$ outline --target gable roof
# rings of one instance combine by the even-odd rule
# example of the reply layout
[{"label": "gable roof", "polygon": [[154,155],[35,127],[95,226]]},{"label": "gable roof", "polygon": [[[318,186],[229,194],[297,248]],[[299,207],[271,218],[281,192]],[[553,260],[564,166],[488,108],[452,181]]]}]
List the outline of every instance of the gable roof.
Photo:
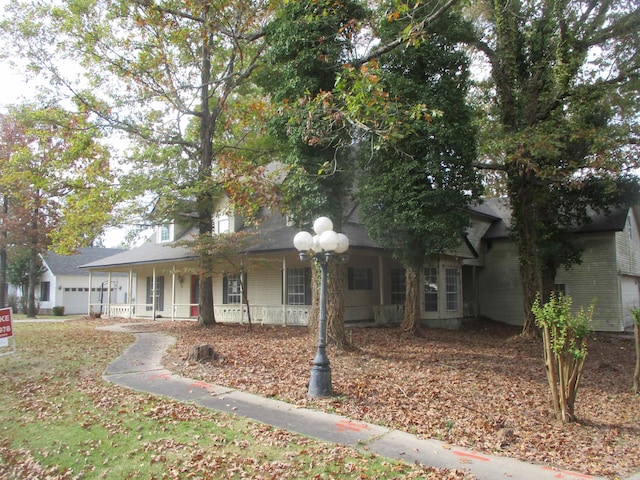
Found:
[{"label": "gable roof", "polygon": [[[574,233],[585,233],[608,232],[622,231],[625,227],[629,210],[632,207],[623,207],[613,208],[608,212],[596,212],[592,210],[589,211],[591,221],[587,224],[572,229]],[[508,199],[504,198],[489,198],[484,201],[485,208],[491,210],[497,219],[486,232],[483,238],[488,239],[508,238],[512,213]]]},{"label": "gable roof", "polygon": [[[198,259],[198,255],[186,246],[176,246],[175,242],[157,243],[149,240],[137,248],[120,253],[110,257],[86,263],[80,267],[88,269],[111,268],[158,263],[165,263]],[[258,226],[250,225],[244,227],[239,231],[256,235],[256,242],[244,250],[248,253],[260,253],[290,251],[294,250],[293,237],[301,230],[297,227],[287,225],[286,218],[280,214],[272,214],[265,217]],[[349,239],[350,249],[369,249],[384,250],[381,246],[371,240],[364,227],[356,222],[346,222],[341,230]],[[459,249],[457,254],[468,255],[468,258],[475,258],[479,255],[465,237],[462,246],[463,251]],[[472,207],[473,211],[497,221],[499,217],[489,208],[480,204]],[[194,236],[194,230],[188,230],[178,241],[191,240]]]},{"label": "gable roof", "polygon": [[125,249],[113,248],[86,247],[78,249],[78,253],[70,255],[60,255],[53,252],[49,252],[42,259],[53,275],[58,276],[88,276],[88,272],[79,268],[86,263],[100,260],[126,251]]}]

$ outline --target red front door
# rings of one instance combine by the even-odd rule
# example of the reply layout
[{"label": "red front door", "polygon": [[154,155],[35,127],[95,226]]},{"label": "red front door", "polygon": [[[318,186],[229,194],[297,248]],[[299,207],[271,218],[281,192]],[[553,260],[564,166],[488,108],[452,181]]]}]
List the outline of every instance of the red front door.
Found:
[{"label": "red front door", "polygon": [[190,301],[191,305],[190,310],[190,315],[193,317],[197,317],[199,313],[199,309],[198,305],[199,301],[199,275],[191,275],[191,288]]}]

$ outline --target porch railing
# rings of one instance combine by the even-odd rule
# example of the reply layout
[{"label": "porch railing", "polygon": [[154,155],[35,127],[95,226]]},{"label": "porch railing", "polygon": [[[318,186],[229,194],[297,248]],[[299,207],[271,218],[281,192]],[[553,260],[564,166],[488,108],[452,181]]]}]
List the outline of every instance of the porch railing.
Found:
[{"label": "porch railing", "polygon": [[[250,305],[251,319],[253,324],[276,325],[289,325],[308,326],[311,306],[307,305],[278,305],[274,306],[260,305]],[[345,308],[345,321],[360,321],[370,319],[373,311],[373,319],[376,324],[384,325],[401,323],[404,313],[403,305],[386,305],[384,306],[353,306]],[[153,312],[150,304],[111,304],[108,309],[106,305],[96,304],[92,306],[92,312],[100,312],[103,316],[135,319],[140,318],[150,318]],[[224,323],[237,323],[244,324],[248,322],[248,309],[246,305],[232,304],[214,305],[214,314],[217,322]],[[175,318],[184,319],[193,318],[192,308],[198,305],[186,304],[176,304],[166,310],[157,310],[155,315],[159,318]]]}]

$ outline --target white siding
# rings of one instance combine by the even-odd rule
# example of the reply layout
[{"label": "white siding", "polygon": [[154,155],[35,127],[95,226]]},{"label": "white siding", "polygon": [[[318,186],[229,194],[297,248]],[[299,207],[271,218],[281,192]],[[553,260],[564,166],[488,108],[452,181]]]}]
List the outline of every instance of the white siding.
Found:
[{"label": "white siding", "polygon": [[625,275],[640,276],[640,233],[638,224],[632,210],[630,210],[627,218],[627,222],[623,231],[615,233],[615,238],[617,253],[617,266],[620,272]]}]

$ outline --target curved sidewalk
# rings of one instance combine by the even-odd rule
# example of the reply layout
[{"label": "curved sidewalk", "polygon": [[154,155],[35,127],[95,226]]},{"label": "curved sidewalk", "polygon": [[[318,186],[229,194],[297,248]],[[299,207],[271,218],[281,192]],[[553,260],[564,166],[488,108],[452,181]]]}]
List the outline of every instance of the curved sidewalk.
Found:
[{"label": "curved sidewalk", "polygon": [[[175,375],[162,366],[162,358],[166,350],[175,342],[175,338],[163,333],[137,329],[134,324],[100,327],[105,330],[134,334],[137,339],[126,351],[106,368],[103,377],[110,382],[140,391],[161,395],[182,401],[188,401],[201,406],[237,415],[324,441],[353,446],[389,458],[399,459],[409,463],[418,462],[429,467],[467,469],[480,480],[511,478],[522,480],[595,479],[601,478],[542,465],[531,464],[513,459],[484,454],[448,445],[437,440],[421,439],[407,433],[349,419],[341,416],[298,407],[287,403]],[[640,473],[627,479],[640,480]]]}]

